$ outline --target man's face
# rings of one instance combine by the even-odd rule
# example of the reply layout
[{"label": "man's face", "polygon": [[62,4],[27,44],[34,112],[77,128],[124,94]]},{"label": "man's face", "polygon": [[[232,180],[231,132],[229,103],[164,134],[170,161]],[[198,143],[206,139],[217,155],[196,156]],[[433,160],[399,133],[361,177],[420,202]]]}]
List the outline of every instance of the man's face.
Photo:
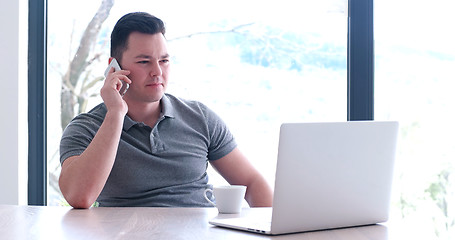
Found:
[{"label": "man's face", "polygon": [[169,54],[168,54],[166,41],[164,37],[161,33],[153,34],[145,34],[137,32],[132,32],[129,37],[126,50],[123,53],[121,63],[122,68],[132,72],[128,76],[132,82],[129,89],[123,98],[128,101],[141,102],[146,103],[159,101],[162,97],[167,87],[169,70]]}]

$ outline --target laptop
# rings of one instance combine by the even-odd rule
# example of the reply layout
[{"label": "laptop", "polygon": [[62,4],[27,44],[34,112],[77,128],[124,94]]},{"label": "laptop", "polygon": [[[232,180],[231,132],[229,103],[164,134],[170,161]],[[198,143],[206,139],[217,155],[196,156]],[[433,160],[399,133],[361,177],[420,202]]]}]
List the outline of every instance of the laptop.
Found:
[{"label": "laptop", "polygon": [[272,235],[358,226],[375,224],[387,221],[389,216],[389,210],[398,128],[398,122],[388,121],[350,121],[346,122],[294,123],[282,124],[280,130],[273,205],[272,208],[246,208],[238,215],[220,214],[208,222],[216,226]]}]

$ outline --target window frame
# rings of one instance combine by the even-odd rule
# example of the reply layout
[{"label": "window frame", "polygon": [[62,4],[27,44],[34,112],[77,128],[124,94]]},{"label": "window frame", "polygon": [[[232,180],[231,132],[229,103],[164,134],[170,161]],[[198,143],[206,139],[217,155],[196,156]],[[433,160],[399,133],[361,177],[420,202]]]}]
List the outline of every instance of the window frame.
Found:
[{"label": "window frame", "polygon": [[[29,0],[29,18],[28,91],[28,123],[29,135],[28,166],[28,205],[47,205],[47,133],[47,91],[46,87],[47,79],[47,0]],[[362,120],[374,120],[374,50],[373,27],[373,0],[348,0],[347,80],[347,121]]]},{"label": "window frame", "polygon": [[362,120],[374,120],[374,43],[373,6],[374,0],[348,0],[348,21],[347,76],[348,91],[347,96],[347,101],[348,105],[347,112],[347,120],[351,121]]},{"label": "window frame", "polygon": [[47,77],[47,0],[29,0],[29,18],[28,22],[29,26],[28,34],[29,38],[28,43],[28,138],[28,205],[47,205],[47,125],[47,108],[47,91],[46,87]]}]

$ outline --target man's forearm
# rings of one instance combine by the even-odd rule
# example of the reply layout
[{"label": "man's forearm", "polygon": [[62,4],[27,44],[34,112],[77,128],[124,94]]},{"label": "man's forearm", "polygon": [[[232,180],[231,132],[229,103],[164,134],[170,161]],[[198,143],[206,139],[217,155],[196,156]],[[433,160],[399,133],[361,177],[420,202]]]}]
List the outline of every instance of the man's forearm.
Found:
[{"label": "man's forearm", "polygon": [[273,198],[273,193],[270,187],[262,176],[258,176],[253,183],[248,186],[246,196],[245,198],[250,206],[251,207],[270,207],[272,206]]},{"label": "man's forearm", "polygon": [[120,115],[109,114],[109,111],[104,121],[92,141],[84,152],[80,155],[66,159],[62,166],[59,182],[60,188],[65,198],[72,207],[79,208],[89,208],[96,200],[103,188],[112,169],[117,151],[123,124],[124,117]]}]

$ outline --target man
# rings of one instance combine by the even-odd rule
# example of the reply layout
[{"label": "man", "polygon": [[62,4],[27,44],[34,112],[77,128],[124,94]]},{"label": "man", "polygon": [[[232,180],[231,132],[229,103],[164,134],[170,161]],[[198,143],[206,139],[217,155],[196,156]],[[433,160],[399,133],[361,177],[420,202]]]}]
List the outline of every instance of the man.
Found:
[{"label": "man", "polygon": [[[208,162],[231,184],[247,185],[246,199],[250,206],[272,206],[272,192],[265,180],[238,149],[232,135],[218,116],[204,105],[198,102],[179,99],[165,92],[169,80],[170,65],[163,21],[149,14],[137,12],[125,15],[116,23],[111,36],[111,57],[116,58],[123,70],[115,71],[110,69],[100,93],[104,102],[97,106],[89,112],[78,116],[68,125],[63,134],[60,147],[62,168],[59,183],[61,191],[70,205],[76,208],[88,208],[96,201],[102,206],[156,206],[201,207],[212,206],[203,198],[204,190],[210,187],[206,171]],[[119,92],[123,81],[131,86],[122,98]]]}]

